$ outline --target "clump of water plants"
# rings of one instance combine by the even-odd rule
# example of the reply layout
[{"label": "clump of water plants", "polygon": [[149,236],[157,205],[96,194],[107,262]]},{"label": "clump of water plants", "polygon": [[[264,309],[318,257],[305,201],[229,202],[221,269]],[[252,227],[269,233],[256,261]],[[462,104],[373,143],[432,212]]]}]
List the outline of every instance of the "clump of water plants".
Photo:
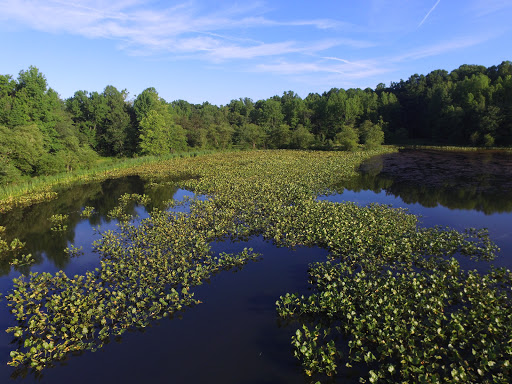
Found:
[{"label": "clump of water plants", "polygon": [[66,231],[68,227],[65,223],[68,219],[70,215],[64,214],[54,214],[48,219],[51,223],[52,225],[51,230],[55,232],[61,232]]},{"label": "clump of water plants", "polygon": [[[485,231],[471,229],[461,232],[444,228],[418,228],[415,216],[378,205],[362,208],[353,205],[322,202],[305,202],[305,210],[300,205],[289,208],[289,215],[266,230],[277,242],[289,245],[300,244],[321,246],[330,250],[330,261],[312,264],[309,274],[314,292],[308,296],[287,293],[276,302],[278,314],[282,317],[301,324],[292,340],[295,355],[308,375],[352,375],[362,372],[361,380],[372,382],[507,382],[511,374],[512,348],[511,342],[512,330],[512,288],[510,271],[498,270],[488,274],[462,270],[454,256],[463,255],[482,260],[492,260],[497,250]],[[300,221],[299,225],[292,224],[294,219]]]},{"label": "clump of water plants", "polygon": [[66,253],[71,257],[78,257],[84,254],[82,246],[78,247],[72,244],[70,244],[69,247],[65,248],[64,251]]},{"label": "clump of water plants", "polygon": [[6,230],[5,226],[0,226],[0,258],[10,258],[9,265],[17,267],[33,264],[35,261],[31,254],[26,255],[20,253],[26,244],[19,239],[15,238],[9,242],[3,239],[2,235]]},{"label": "clump of water plants", "polygon": [[27,206],[45,201],[53,200],[58,196],[57,192],[46,190],[49,188],[44,188],[40,191],[25,193],[28,191],[24,190],[22,195],[16,196],[15,197],[11,196],[7,198],[0,200],[0,213],[6,212],[10,210],[14,207],[22,207]]},{"label": "clump of water plants", "polygon": [[14,267],[18,267],[27,266],[32,264],[35,263],[35,259],[33,258],[32,254],[23,254],[21,255],[16,257],[11,260],[10,265]]},{"label": "clump of water plants", "polygon": [[18,238],[13,239],[10,243],[0,237],[0,255],[12,254],[16,253],[20,250],[25,246],[25,243],[21,242]]},{"label": "clump of water plants", "polygon": [[17,254],[20,250],[24,248],[25,244],[25,243],[21,241],[17,238],[15,238],[10,242],[7,241],[2,238],[3,233],[5,233],[6,229],[4,226],[0,226],[0,256],[7,255]]},{"label": "clump of water plants", "polygon": [[[310,275],[317,292],[307,297],[292,295],[282,296],[277,303],[279,315],[307,321],[292,340],[297,356],[308,374],[323,372],[344,374],[353,366],[366,367],[366,379],[370,382],[495,382],[506,383],[511,373],[511,353],[510,338],[512,326],[508,320],[512,314],[510,288],[497,274],[481,275],[475,272],[463,272],[455,259],[449,259],[433,271],[401,272],[388,270],[375,273],[353,270],[344,263],[320,263],[311,267]],[[327,349],[331,358],[323,359],[316,358]],[[313,332],[323,334],[313,341],[309,335]],[[347,351],[341,358],[341,350]]]},{"label": "clump of water plants", "polygon": [[95,208],[91,206],[85,206],[80,214],[80,217],[83,218],[89,218],[94,214]]},{"label": "clump of water plants", "polygon": [[126,222],[121,224],[118,231],[107,231],[95,245],[96,251],[102,255],[101,267],[80,276],[68,277],[63,271],[53,275],[46,273],[31,273],[29,277],[14,279],[15,289],[7,298],[19,325],[7,329],[19,342],[17,349],[11,353],[11,366],[29,366],[39,371],[54,361],[64,358],[67,353],[86,349],[95,350],[112,337],[123,333],[133,327],[146,327],[150,321],[164,317],[198,303],[191,288],[221,270],[239,266],[259,256],[246,248],[237,255],[223,253],[214,256],[208,243],[215,238],[209,236],[206,226],[198,225],[197,216],[158,211],[137,226]]},{"label": "clump of water plants", "polygon": [[127,222],[133,218],[133,214],[127,213],[128,204],[132,203],[133,204],[146,205],[150,202],[150,198],[147,195],[133,194],[126,193],[119,197],[119,204],[114,208],[108,212],[108,217],[112,219],[116,219],[122,222]]}]

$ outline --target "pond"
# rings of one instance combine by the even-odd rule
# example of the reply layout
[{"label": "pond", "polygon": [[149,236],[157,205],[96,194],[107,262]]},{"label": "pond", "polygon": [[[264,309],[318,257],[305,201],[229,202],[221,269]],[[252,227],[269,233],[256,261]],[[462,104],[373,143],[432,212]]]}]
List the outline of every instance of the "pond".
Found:
[{"label": "pond", "polygon": [[[6,365],[11,347],[12,335],[0,332],[0,382],[115,382],[171,382],[267,383],[310,382],[293,356],[290,339],[296,328],[280,320],[276,313],[275,302],[285,292],[307,293],[307,269],[309,263],[326,259],[327,252],[323,249],[298,247],[294,250],[277,247],[257,236],[246,242],[220,242],[212,245],[215,252],[236,252],[250,246],[263,255],[261,259],[235,271],[216,274],[207,283],[195,288],[195,296],[204,303],[186,309],[170,319],[163,319],[140,331],[128,332],[95,353],[85,352],[67,359],[44,371],[41,379],[32,375],[12,377],[14,370]],[[374,158],[361,165],[359,177],[347,183],[343,193],[318,198],[334,201],[352,201],[364,205],[376,202],[409,209],[412,213],[421,215],[422,226],[442,225],[462,229],[468,227],[488,227],[492,238],[502,250],[495,264],[512,268],[512,155],[500,152],[403,151]],[[194,197],[192,193],[178,188],[170,181],[166,184],[156,184],[138,177],[127,177],[78,187],[61,192],[57,200],[10,212],[0,217],[0,224],[7,227],[6,239],[17,237],[26,243],[25,252],[32,253],[36,260],[35,265],[12,270],[6,260],[0,260],[0,292],[5,293],[12,285],[12,278],[33,271],[55,272],[63,269],[68,275],[81,274],[98,266],[98,255],[92,251],[91,242],[99,237],[99,231],[116,228],[116,221],[108,217],[108,212],[118,204],[118,198],[125,193],[145,194],[151,197],[151,203],[145,207],[132,204],[128,209],[143,218],[154,208],[162,208],[169,199],[181,200],[186,196]],[[70,214],[66,231],[54,233],[47,218],[56,213]],[[0,328],[6,329],[13,321],[3,300],[0,304]],[[71,244],[82,248],[83,254],[73,258],[63,250]],[[81,218],[80,213],[85,206],[95,207],[95,213],[89,218]]]}]

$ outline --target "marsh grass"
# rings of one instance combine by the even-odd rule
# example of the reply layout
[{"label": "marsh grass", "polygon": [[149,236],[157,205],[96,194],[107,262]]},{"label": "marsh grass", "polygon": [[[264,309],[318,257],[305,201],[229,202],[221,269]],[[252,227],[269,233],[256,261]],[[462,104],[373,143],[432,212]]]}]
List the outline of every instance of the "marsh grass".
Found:
[{"label": "marsh grass", "polygon": [[[186,152],[175,153],[160,157],[154,156],[148,156],[125,159],[102,159],[94,168],[78,170],[49,176],[39,176],[28,179],[18,184],[0,186],[0,213],[12,209],[13,207],[26,206],[40,202],[55,199],[59,193],[55,191],[61,188],[67,188],[75,184],[79,184],[88,182],[144,173],[144,169],[158,163],[164,163],[173,159],[177,159],[202,156],[219,152],[218,150],[202,150]],[[236,149],[223,151],[222,154]]]}]

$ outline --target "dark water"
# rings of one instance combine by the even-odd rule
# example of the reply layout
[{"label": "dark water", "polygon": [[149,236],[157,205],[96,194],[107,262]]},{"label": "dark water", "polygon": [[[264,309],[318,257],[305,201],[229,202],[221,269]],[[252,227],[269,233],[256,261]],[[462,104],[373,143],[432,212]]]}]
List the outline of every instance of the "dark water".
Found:
[{"label": "dark water", "polygon": [[[326,251],[319,249],[300,248],[296,250],[278,248],[258,237],[248,242],[212,244],[214,252],[238,252],[250,246],[263,255],[261,261],[253,262],[236,272],[226,272],[212,277],[211,281],[195,288],[195,296],[204,303],[188,308],[174,317],[156,322],[142,331],[128,332],[95,353],[85,352],[78,356],[70,356],[66,361],[57,363],[56,367],[45,370],[41,379],[32,374],[12,378],[14,370],[6,365],[9,358],[12,335],[0,331],[0,382],[85,383],[98,382],[151,383],[266,383],[307,382],[293,357],[290,342],[296,327],[283,324],[276,314],[275,303],[279,296],[289,291],[307,292],[307,268],[309,263],[326,259]],[[100,232],[116,228],[116,221],[108,218],[108,212],[118,205],[120,196],[125,193],[147,194],[152,202],[145,207],[132,204],[127,211],[144,219],[153,208],[164,208],[164,202],[172,198],[178,201],[195,194],[176,188],[172,183],[156,186],[137,177],[127,177],[83,186],[61,192],[56,200],[13,211],[0,216],[0,224],[8,228],[4,238],[10,239],[17,237],[26,243],[23,253],[32,253],[37,261],[35,265],[19,269],[11,269],[7,259],[1,260],[0,292],[5,293],[12,287],[12,278],[31,272],[55,272],[63,269],[68,275],[81,274],[98,266],[98,255],[92,251],[92,242],[100,237]],[[48,218],[55,213],[69,214],[67,231],[55,233],[50,229],[52,225]],[[0,303],[0,329],[4,330],[14,324],[5,302]],[[63,250],[71,244],[84,249],[80,257],[71,257]],[[95,213],[90,219],[82,219],[79,214],[85,206],[95,207]]]},{"label": "dark water", "polygon": [[[68,359],[45,371],[42,379],[29,375],[12,379],[13,370],[5,364],[9,359],[11,335],[0,331],[0,382],[83,383],[99,382],[156,383],[309,383],[294,359],[290,342],[297,325],[281,323],[275,312],[275,301],[286,292],[307,292],[307,264],[325,259],[326,252],[320,249],[300,248],[296,250],[278,248],[258,237],[244,243],[219,243],[213,245],[216,252],[236,252],[250,246],[263,255],[262,260],[248,264],[240,271],[220,273],[194,291],[203,304],[188,308],[173,318],[156,322],[142,331],[128,332],[95,353],[89,352]],[[413,213],[421,215],[422,226],[443,225],[463,229],[469,227],[488,227],[493,239],[503,249],[495,265],[512,267],[512,155],[489,152],[452,153],[429,151],[407,151],[372,159],[361,166],[361,175],[341,194],[320,198],[335,201],[354,201],[362,205],[376,202],[407,208]],[[37,263],[29,269],[11,270],[6,260],[0,260],[0,292],[7,292],[12,284],[12,278],[31,271],[57,271],[62,269],[70,276],[98,266],[98,256],[90,250],[92,241],[99,236],[98,231],[115,228],[116,222],[108,219],[107,213],[117,205],[119,196],[125,193],[148,194],[152,200],[148,207],[130,205],[130,211],[144,218],[153,207],[162,208],[165,201],[173,197],[178,200],[192,193],[177,189],[171,182],[157,186],[135,176],[88,185],[61,192],[58,200],[11,212],[0,217],[0,224],[8,228],[7,238],[18,237],[27,242],[26,250],[35,256]],[[69,214],[68,229],[63,233],[52,233],[48,217],[56,213]],[[13,323],[3,300],[0,304],[0,329],[5,329]],[[71,243],[83,247],[84,255],[72,259],[62,250]],[[84,206],[94,206],[97,213],[89,219],[79,218]]]},{"label": "dark water", "polygon": [[[6,233],[2,236],[9,241],[14,238],[18,238],[27,244],[22,253],[31,253],[36,260],[36,265],[31,267],[31,271],[44,271],[53,272],[61,269],[68,270],[73,273],[81,273],[87,269],[87,262],[97,263],[97,257],[89,252],[93,240],[99,237],[96,230],[114,229],[116,222],[108,218],[108,212],[119,204],[119,197],[126,193],[146,194],[151,200],[147,207],[137,207],[134,202],[127,206],[127,213],[136,214],[146,217],[148,212],[155,208],[164,208],[164,202],[176,196],[177,200],[183,197],[183,192],[173,185],[172,181],[164,181],[161,185],[142,180],[137,175],[118,179],[113,179],[98,183],[92,183],[59,192],[59,198],[51,201],[38,204],[22,209],[16,209],[0,215],[0,225],[6,226]],[[68,228],[62,232],[55,232],[51,230],[52,224],[48,219],[54,214],[66,214],[70,216],[66,221]],[[70,256],[63,250],[71,244],[84,247],[85,255],[73,261],[70,266]],[[89,219],[82,219],[80,213],[85,206],[93,206],[96,212]],[[7,259],[0,257],[0,275],[5,275],[9,273],[10,267]],[[26,274],[29,270],[23,268],[22,272]]]},{"label": "dark water", "polygon": [[464,151],[454,152],[427,150],[403,150],[397,153],[375,157],[362,164],[360,168],[360,177],[354,179],[349,184],[345,184],[346,188],[355,192],[369,190],[379,193],[384,190],[387,196],[392,196],[400,199],[403,204],[411,205],[418,204],[425,207],[436,207],[441,206],[454,210],[474,210],[485,214],[506,213],[512,212],[512,152],[498,151]]},{"label": "dark water", "polygon": [[[74,356],[52,368],[45,371],[42,382],[47,383],[195,383],[296,383],[307,382],[292,355],[290,340],[297,327],[284,325],[275,314],[275,302],[279,296],[289,290],[306,292],[306,270],[308,263],[323,259],[326,253],[320,250],[300,249],[296,250],[278,249],[257,237],[249,244],[263,254],[263,260],[251,263],[238,272],[227,272],[213,277],[210,282],[196,288],[196,297],[202,300],[203,304],[187,309],[174,318],[161,320],[145,330],[125,333],[117,342],[112,342],[97,352],[86,352],[79,356]],[[248,243],[234,244],[220,244],[215,247],[221,251],[238,252]],[[2,362],[7,360],[9,349],[6,345],[10,339],[4,336],[0,339]],[[6,382],[12,369],[0,366],[0,373]],[[24,381],[29,382],[37,381],[30,375]]]},{"label": "dark water", "polygon": [[412,213],[420,216],[420,224],[428,227],[437,225],[446,226],[460,230],[467,228],[487,228],[492,238],[502,250],[494,262],[496,266],[512,268],[512,152],[496,151],[467,151],[453,152],[429,150],[403,150],[398,153],[374,157],[361,165],[358,177],[345,184],[346,188],[342,194],[321,197],[319,198],[337,202],[350,201],[365,205],[375,202],[408,209]]}]

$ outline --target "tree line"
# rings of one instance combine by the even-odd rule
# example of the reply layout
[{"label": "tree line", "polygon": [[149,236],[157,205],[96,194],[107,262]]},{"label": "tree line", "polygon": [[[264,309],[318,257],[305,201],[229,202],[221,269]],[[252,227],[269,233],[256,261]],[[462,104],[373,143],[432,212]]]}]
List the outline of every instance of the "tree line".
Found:
[{"label": "tree line", "polygon": [[321,94],[311,93],[304,99],[292,91],[254,102],[251,98],[234,99],[228,105],[218,106],[209,103],[191,104],[183,100],[168,102],[159,96],[156,88],[148,88],[133,99],[128,99],[128,93],[108,84],[102,92],[77,91],[70,99],[62,100],[56,91],[48,87],[46,77],[35,67],[20,71],[16,80],[10,75],[0,75],[0,183],[14,182],[24,176],[44,175],[91,166],[101,156],[115,156],[160,155],[190,149],[222,149],[234,146],[254,148],[338,149],[353,150],[362,145],[370,148],[384,143],[412,143],[487,146],[512,146],[512,62],[506,61],[496,66],[463,65],[449,73],[444,70],[435,70],[425,76],[417,74],[388,86],[381,83],[374,89],[332,89]]}]

